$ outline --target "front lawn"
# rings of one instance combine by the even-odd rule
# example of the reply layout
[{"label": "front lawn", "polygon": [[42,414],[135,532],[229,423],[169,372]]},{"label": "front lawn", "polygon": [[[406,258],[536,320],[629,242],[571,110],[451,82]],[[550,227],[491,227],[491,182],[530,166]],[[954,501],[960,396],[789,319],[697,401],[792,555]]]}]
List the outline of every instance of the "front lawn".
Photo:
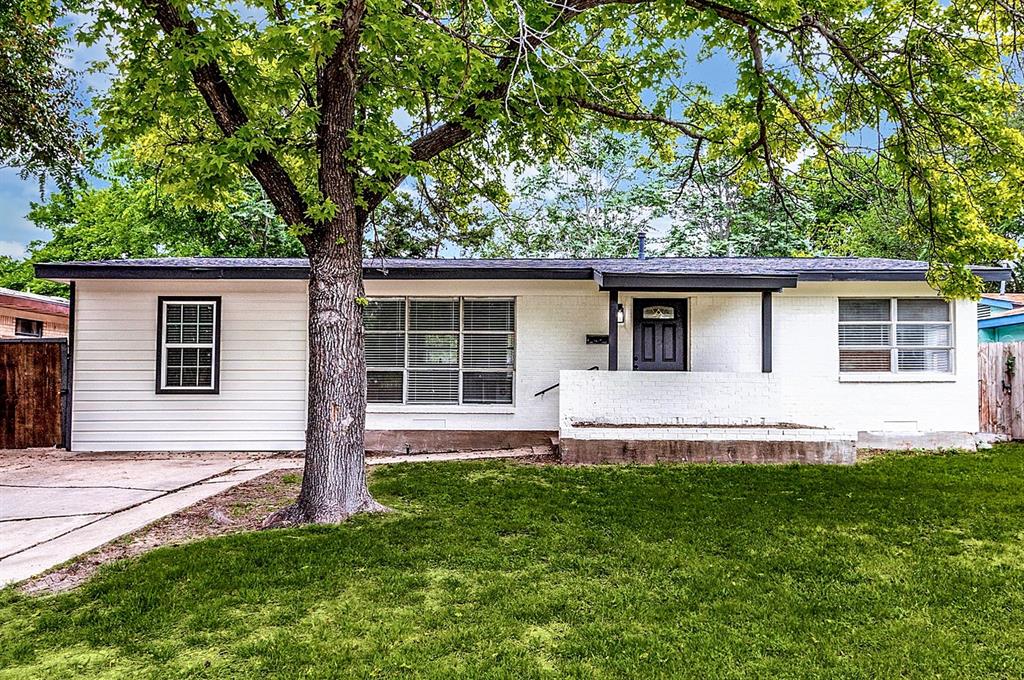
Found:
[{"label": "front lawn", "polygon": [[572,468],[489,462],[401,465],[373,470],[372,489],[398,512],[384,517],[362,518],[343,526],[240,534],[157,551],[107,568],[80,590],[46,598],[0,593],[0,677],[484,677],[853,676],[1024,676],[1024,446],[1006,445],[986,453],[939,456],[889,456],[853,467],[692,466]]}]

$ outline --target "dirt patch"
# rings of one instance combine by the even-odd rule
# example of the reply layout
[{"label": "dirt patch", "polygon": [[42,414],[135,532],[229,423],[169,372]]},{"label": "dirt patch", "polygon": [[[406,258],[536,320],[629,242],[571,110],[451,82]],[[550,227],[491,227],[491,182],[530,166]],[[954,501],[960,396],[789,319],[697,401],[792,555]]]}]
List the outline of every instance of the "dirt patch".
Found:
[{"label": "dirt patch", "polygon": [[101,566],[107,563],[137,556],[161,546],[182,544],[200,539],[258,529],[269,514],[295,501],[301,480],[301,473],[296,470],[277,470],[253,479],[166,517],[136,532],[120,538],[93,551],[77,557],[73,560],[44,574],[25,581],[18,588],[23,592],[37,594],[53,594],[73,589],[91,578]]},{"label": "dirt patch", "polygon": [[[206,538],[260,529],[263,522],[269,515],[293,502],[298,495],[301,478],[301,470],[288,469],[269,472],[197,503],[70,561],[50,571],[22,582],[18,587],[22,592],[42,595],[59,593],[76,588],[91,578],[102,565],[119,560],[131,558],[165,545],[179,545]],[[557,461],[550,450],[532,455],[521,455],[500,460],[523,465],[550,465]],[[35,451],[17,462],[38,464],[40,452]],[[401,460],[402,456],[367,456],[367,460],[381,459]],[[51,450],[44,453],[53,455],[55,460],[65,452]],[[430,458],[426,456],[408,456],[412,460]],[[15,462],[13,456],[6,462]]]}]

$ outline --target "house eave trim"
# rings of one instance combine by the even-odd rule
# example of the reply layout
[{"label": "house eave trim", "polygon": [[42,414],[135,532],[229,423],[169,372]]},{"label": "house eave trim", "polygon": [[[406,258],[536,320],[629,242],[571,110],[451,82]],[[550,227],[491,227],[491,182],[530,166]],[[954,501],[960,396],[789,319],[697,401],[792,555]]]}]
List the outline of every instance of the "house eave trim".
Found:
[{"label": "house eave trim", "polygon": [[789,276],[750,276],[728,275],[678,275],[668,274],[630,275],[610,274],[605,272],[599,286],[601,290],[648,292],[667,291],[698,292],[726,291],[731,292],[754,291],[778,291],[784,288],[795,288],[799,277],[795,275]]},{"label": "house eave trim", "polygon": [[[855,271],[851,270],[830,272],[820,271],[800,273],[799,277],[801,281],[874,281],[887,282],[906,281],[915,282],[927,280],[927,272],[923,270],[877,270]],[[988,282],[995,282],[1008,281],[1011,277],[1011,270],[1000,268],[985,268],[977,267],[970,270],[982,280]]]},{"label": "house eave trim", "polygon": [[1024,324],[1024,312],[1021,313],[987,318],[978,320],[978,328],[981,329],[993,328]]},{"label": "house eave trim", "polygon": [[[926,269],[864,269],[832,270],[810,269],[804,271],[751,273],[613,273],[582,263],[578,266],[560,265],[488,266],[466,266],[453,259],[451,266],[384,266],[364,264],[365,279],[425,280],[593,280],[601,290],[719,290],[773,290],[795,287],[797,282],[822,281],[926,281]],[[36,277],[64,281],[88,279],[194,279],[307,280],[309,275],[308,265],[291,263],[278,265],[255,264],[247,265],[178,265],[136,264],[126,261],[122,263],[40,263],[35,265]],[[1010,280],[1011,270],[997,267],[974,267],[970,270],[986,283]]]},{"label": "house eave trim", "polygon": [[91,265],[52,263],[35,264],[36,277],[55,280],[106,279],[192,279],[207,280],[214,279],[303,280],[308,279],[308,267],[180,267],[141,265]]}]

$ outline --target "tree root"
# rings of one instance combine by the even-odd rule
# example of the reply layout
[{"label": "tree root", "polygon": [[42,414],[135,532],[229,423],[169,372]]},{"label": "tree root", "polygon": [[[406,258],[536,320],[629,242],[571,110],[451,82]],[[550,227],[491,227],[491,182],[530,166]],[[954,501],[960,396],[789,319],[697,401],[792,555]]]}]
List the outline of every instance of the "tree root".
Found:
[{"label": "tree root", "polygon": [[261,529],[283,528],[311,524],[339,524],[358,514],[380,514],[394,512],[392,509],[378,502],[371,495],[361,499],[351,508],[336,508],[328,512],[310,513],[298,502],[277,511],[268,516],[261,525]]}]

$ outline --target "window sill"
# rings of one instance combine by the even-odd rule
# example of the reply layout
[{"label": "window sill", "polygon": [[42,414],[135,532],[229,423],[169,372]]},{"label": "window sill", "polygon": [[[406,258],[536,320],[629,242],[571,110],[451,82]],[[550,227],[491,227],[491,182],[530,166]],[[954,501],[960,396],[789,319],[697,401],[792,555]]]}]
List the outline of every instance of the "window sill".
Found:
[{"label": "window sill", "polygon": [[515,414],[515,405],[483,405],[433,404],[429,405],[423,404],[367,404],[367,413],[405,414]]},{"label": "window sill", "polygon": [[851,383],[949,383],[956,382],[957,378],[956,373],[932,373],[928,372],[916,373],[874,373],[867,372],[863,373],[840,373],[838,382]]}]

